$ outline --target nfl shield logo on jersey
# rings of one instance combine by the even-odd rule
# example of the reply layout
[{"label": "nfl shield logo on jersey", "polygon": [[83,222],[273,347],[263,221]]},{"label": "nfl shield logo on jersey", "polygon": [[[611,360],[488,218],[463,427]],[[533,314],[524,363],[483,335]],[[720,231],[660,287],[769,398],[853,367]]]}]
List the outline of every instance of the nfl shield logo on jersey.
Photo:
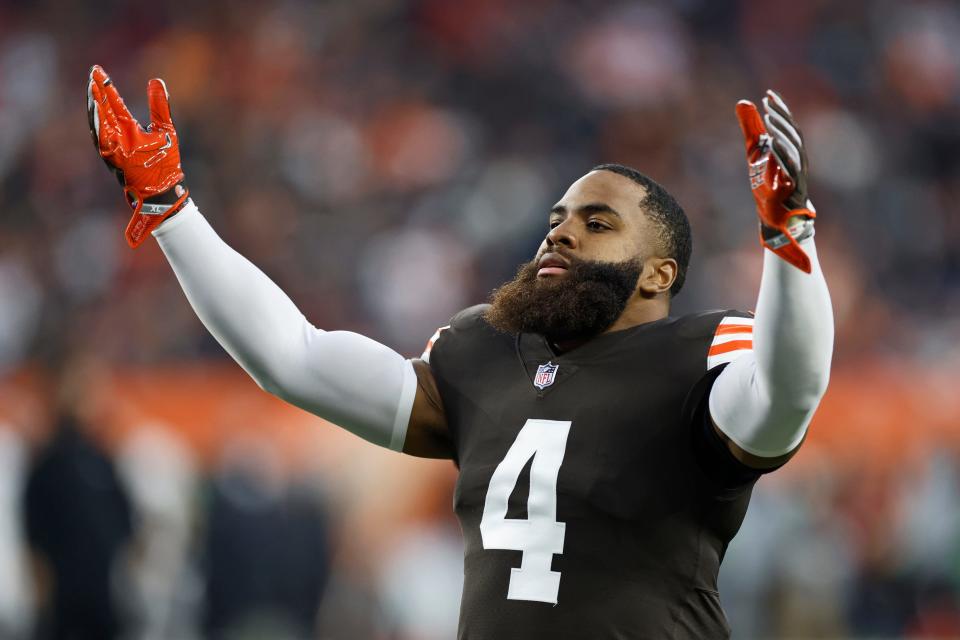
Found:
[{"label": "nfl shield logo on jersey", "polygon": [[534,386],[541,390],[553,384],[554,383],[559,365],[549,362],[545,364],[539,365],[534,381]]}]

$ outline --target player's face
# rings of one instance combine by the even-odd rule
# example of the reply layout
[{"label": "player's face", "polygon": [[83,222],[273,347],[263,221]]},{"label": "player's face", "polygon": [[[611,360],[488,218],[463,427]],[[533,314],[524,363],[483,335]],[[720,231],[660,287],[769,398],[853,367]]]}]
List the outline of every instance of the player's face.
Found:
[{"label": "player's face", "polygon": [[536,333],[560,343],[588,339],[609,329],[620,318],[631,303],[639,303],[670,284],[658,275],[658,263],[661,259],[655,257],[654,228],[639,203],[646,197],[645,189],[627,178],[604,170],[589,173],[573,184],[550,213],[550,229],[534,260],[521,266],[515,278],[498,288],[492,295],[486,318],[493,327],[508,333]]},{"label": "player's face", "polygon": [[654,233],[653,224],[642,210],[640,203],[646,195],[646,190],[628,178],[609,171],[592,171],[574,182],[553,208],[549,217],[549,230],[537,253],[538,278],[565,278],[570,259],[598,262],[619,263],[642,256],[654,255],[653,246]]}]

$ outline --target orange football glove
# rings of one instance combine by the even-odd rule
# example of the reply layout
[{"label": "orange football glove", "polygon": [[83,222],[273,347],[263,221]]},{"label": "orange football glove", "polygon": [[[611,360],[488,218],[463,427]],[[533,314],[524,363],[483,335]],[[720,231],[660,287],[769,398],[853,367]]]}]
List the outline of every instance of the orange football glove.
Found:
[{"label": "orange football glove", "polygon": [[113,82],[99,65],[91,67],[87,93],[88,118],[92,137],[99,154],[118,179],[133,213],[125,232],[126,241],[135,249],[146,239],[147,235],[186,203],[188,191],[181,183],[185,177],[181,167],[177,134],[172,121],[167,92],[163,80],[150,79],[147,89],[151,123],[144,129],[127,109]]},{"label": "orange football glove", "polygon": [[[812,270],[810,260],[798,241],[812,235],[815,211],[807,196],[807,162],[801,134],[783,99],[773,91],[769,91],[763,100],[766,116],[762,119],[755,104],[744,99],[736,104],[736,114],[744,135],[750,183],[760,220],[760,238],[763,245],[791,264],[808,273]],[[798,221],[791,219],[799,215]]]}]

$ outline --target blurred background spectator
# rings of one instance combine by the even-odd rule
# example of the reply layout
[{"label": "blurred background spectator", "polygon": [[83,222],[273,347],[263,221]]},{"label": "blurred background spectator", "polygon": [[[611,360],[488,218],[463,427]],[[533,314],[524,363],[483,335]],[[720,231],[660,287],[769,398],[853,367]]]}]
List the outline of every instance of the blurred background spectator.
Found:
[{"label": "blurred background spectator", "polygon": [[133,514],[127,490],[121,483],[112,461],[97,438],[100,425],[94,406],[90,402],[89,386],[96,383],[100,365],[95,359],[69,354],[65,361],[57,363],[54,372],[55,431],[28,471],[23,503],[23,522],[33,561],[33,579],[38,591],[39,619],[37,636],[41,638],[75,638],[79,640],[111,639],[120,637],[122,625],[115,589],[123,580],[133,535]]},{"label": "blurred background spectator", "polygon": [[[144,82],[161,75],[169,87],[189,184],[196,201],[225,239],[281,285],[319,328],[357,330],[413,356],[454,311],[484,299],[541,242],[549,208],[571,182],[599,161],[632,164],[667,186],[685,206],[694,227],[695,247],[689,279],[674,311],[754,306],[761,257],[733,106],[738,98],[758,99],[768,86],[781,90],[803,126],[810,153],[819,250],[833,296],[838,327],[833,383],[804,449],[787,468],[760,482],[742,531],[732,544],[721,572],[721,591],[736,637],[960,637],[960,393],[960,210],[960,5],[945,0],[814,2],[404,0],[209,2],[178,8],[113,0],[0,2],[0,515],[0,589],[0,636],[20,639],[47,629],[52,583],[29,571],[24,536],[55,574],[57,549],[95,559],[81,511],[111,531],[97,561],[101,582],[114,575],[113,619],[125,634],[137,638],[278,637],[430,639],[453,637],[460,575],[458,536],[448,499],[455,473],[450,463],[409,460],[371,447],[267,398],[233,366],[194,316],[155,245],[129,252],[120,233],[129,213],[88,138],[83,90],[88,67],[99,62],[111,73],[135,113],[146,117]],[[64,363],[83,352],[84,420],[63,412]]]},{"label": "blurred background spectator", "polygon": [[207,530],[204,545],[206,592],[205,636],[214,639],[238,637],[303,638],[310,636],[316,624],[317,611],[329,571],[330,555],[326,520],[317,496],[299,490],[283,473],[278,455],[265,434],[255,439],[238,439],[231,442],[213,480],[209,498]]}]

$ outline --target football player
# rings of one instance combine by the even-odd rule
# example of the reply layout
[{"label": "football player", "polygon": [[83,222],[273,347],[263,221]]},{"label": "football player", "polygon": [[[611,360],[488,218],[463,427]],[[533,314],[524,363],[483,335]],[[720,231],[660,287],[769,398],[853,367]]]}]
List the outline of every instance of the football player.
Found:
[{"label": "football player", "polygon": [[376,444],[415,456],[452,459],[460,469],[454,504],[465,538],[465,575],[459,636],[463,640],[547,639],[724,638],[730,634],[717,593],[717,573],[726,548],[742,522],[753,485],[761,475],[779,467],[796,452],[827,385],[833,341],[832,310],[813,239],[815,212],[807,197],[807,160],[801,132],[785,102],[773,91],[762,98],[763,112],[745,100],[735,108],[745,138],[749,179],[759,216],[764,268],[755,313],[729,310],[670,317],[671,301],[682,289],[691,251],[690,227],[681,207],[663,187],[637,171],[618,165],[598,165],[571,185],[549,212],[547,232],[536,256],[493,295],[490,304],[465,309],[434,334],[421,358],[409,360],[363,335],[315,328],[272,281],[222,241],[188,196],[165,85],[157,78],[148,83],[150,123],[138,125],[104,70],[94,66],[89,77],[88,102],[91,131],[99,153],[119,179],[134,213],[125,235],[132,247],[155,235],[194,310],[214,336],[262,388]]}]

